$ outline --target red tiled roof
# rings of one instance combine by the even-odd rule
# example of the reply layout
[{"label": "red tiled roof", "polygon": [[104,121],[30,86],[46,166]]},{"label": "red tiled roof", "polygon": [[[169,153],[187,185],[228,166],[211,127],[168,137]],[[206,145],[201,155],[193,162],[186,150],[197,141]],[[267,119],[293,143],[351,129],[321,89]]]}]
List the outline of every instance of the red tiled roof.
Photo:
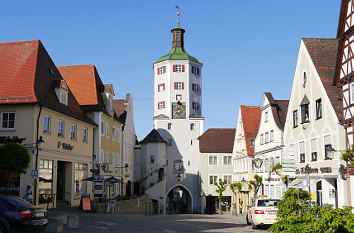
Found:
[{"label": "red tiled roof", "polygon": [[337,57],[338,45],[338,40],[331,38],[302,38],[303,41],[307,49],[319,75],[323,85],[326,91],[332,105],[335,111],[339,121],[342,123],[342,110],[341,87],[333,85],[335,76],[335,70]]},{"label": "red tiled roof", "polygon": [[114,100],[113,101],[113,106],[114,110],[119,117],[125,110],[125,100],[123,99],[116,99]]},{"label": "red tiled roof", "polygon": [[232,153],[235,135],[235,129],[233,128],[210,128],[203,134],[198,138],[199,140],[199,146],[200,152],[205,153]]},{"label": "red tiled roof", "polygon": [[41,42],[37,39],[32,41],[25,41],[4,43],[0,43],[0,80],[4,85],[0,86],[0,104],[16,104],[31,103],[38,104],[64,114],[91,124],[95,124],[83,111],[70,91],[68,97],[68,106],[60,103],[55,92],[55,87],[63,85],[63,79],[57,69]]},{"label": "red tiled roof", "polygon": [[[72,66],[58,66],[58,69],[72,91],[79,103],[79,104],[83,106],[85,110],[91,110],[95,111],[104,110],[105,106],[101,94],[104,90],[104,86],[102,82],[94,65],[74,65]],[[87,106],[87,108],[84,107]]]},{"label": "red tiled roof", "polygon": [[4,43],[0,43],[0,82],[3,84],[0,88],[0,103],[33,103],[37,102],[34,85],[35,83],[35,79],[38,53],[40,41],[38,40],[31,41],[13,42]]},{"label": "red tiled roof", "polygon": [[254,153],[254,147],[250,145],[250,139],[255,139],[256,136],[258,132],[261,114],[261,110],[260,110],[259,106],[247,106],[241,105],[240,107],[243,126],[244,131],[247,150],[247,154],[249,155],[253,155]]}]

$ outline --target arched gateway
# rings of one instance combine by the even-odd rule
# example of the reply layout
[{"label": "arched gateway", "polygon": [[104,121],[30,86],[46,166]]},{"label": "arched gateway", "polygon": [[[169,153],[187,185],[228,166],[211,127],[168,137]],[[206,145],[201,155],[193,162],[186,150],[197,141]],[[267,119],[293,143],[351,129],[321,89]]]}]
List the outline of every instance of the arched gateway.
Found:
[{"label": "arched gateway", "polygon": [[167,193],[166,204],[166,210],[167,214],[185,214],[192,213],[193,205],[193,199],[188,188],[184,186],[179,184],[180,185],[176,185],[170,189]]}]

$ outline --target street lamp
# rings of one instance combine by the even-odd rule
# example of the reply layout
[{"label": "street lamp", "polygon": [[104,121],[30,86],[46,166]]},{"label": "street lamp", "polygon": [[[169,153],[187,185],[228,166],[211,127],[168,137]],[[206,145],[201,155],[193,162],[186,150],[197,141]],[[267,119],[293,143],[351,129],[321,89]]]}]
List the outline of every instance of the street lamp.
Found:
[{"label": "street lamp", "polygon": [[311,168],[308,163],[305,167],[305,172],[307,175],[308,189],[309,195],[311,195],[310,188],[310,176]]}]

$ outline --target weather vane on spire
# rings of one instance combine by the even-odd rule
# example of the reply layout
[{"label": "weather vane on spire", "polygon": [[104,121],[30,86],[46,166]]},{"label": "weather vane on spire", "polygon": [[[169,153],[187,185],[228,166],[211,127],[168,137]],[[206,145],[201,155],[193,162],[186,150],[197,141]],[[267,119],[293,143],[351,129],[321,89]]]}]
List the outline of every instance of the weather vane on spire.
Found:
[{"label": "weather vane on spire", "polygon": [[178,18],[177,27],[180,27],[179,19],[180,13],[181,10],[179,6],[177,4],[176,9],[178,9],[177,14]]}]

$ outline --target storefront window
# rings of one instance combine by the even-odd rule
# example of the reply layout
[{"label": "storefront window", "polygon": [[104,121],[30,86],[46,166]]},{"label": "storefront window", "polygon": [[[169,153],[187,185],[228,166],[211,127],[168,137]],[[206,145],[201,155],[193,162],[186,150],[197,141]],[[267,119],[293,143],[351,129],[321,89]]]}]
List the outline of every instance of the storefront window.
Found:
[{"label": "storefront window", "polygon": [[53,179],[53,161],[51,160],[40,160],[39,173],[39,204],[44,203],[52,201],[52,197]]},{"label": "storefront window", "polygon": [[87,182],[82,180],[86,178],[87,178],[88,173],[88,169],[87,164],[77,163],[75,163],[74,172],[75,177],[74,192],[74,197],[75,199],[79,199],[80,198],[82,194],[87,192]]}]

